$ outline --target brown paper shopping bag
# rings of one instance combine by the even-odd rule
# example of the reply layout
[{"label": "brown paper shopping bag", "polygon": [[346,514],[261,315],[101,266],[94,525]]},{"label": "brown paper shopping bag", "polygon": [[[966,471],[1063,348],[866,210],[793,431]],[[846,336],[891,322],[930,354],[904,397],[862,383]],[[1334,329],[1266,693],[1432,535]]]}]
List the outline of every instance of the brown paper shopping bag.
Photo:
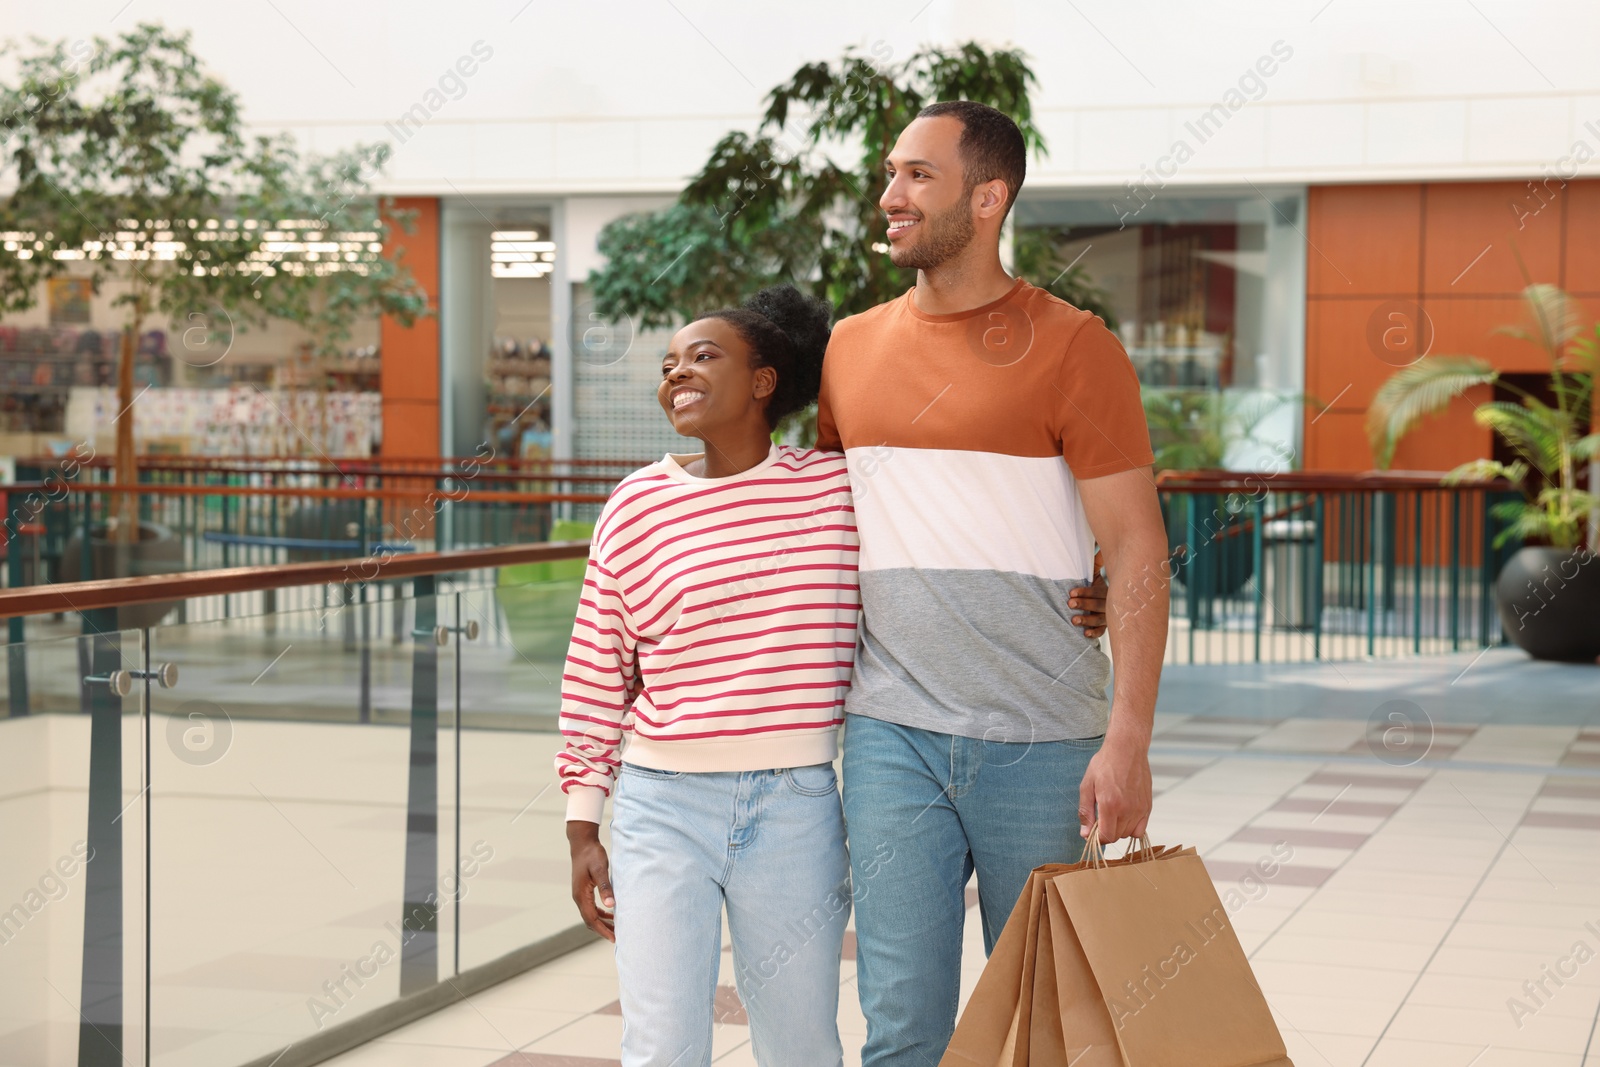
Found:
[{"label": "brown paper shopping bag", "polygon": [[1177,849],[1122,864],[1087,863],[1050,879],[1046,897],[1060,900],[1064,923],[1051,923],[1058,957],[1065,926],[1073,932],[1100,994],[1125,1067],[1293,1067],[1271,1013],[1207,871],[1194,849]]},{"label": "brown paper shopping bag", "polygon": [[[963,1013],[941,1067],[1293,1067],[1214,890],[1193,849],[1151,848],[1146,840],[1141,849],[1109,861],[1095,842],[1080,864],[1043,866],[1033,872]],[[1165,944],[1151,971],[1121,977],[1135,957],[1151,955],[1150,944]],[[1139,881],[1135,908],[1108,906],[1108,899],[1132,884],[1129,878]],[[1189,935],[1188,952],[1178,952],[1173,933]],[[1200,948],[1207,950],[1204,967],[1195,970]],[[1114,983],[1136,981],[1132,988],[1113,988]],[[1122,937],[1132,920],[1139,931]],[[1185,990],[1178,978],[1198,980]],[[1161,869],[1177,861],[1176,874]],[[1198,921],[1193,933],[1183,924]]]},{"label": "brown paper shopping bag", "polygon": [[[1117,1067],[1121,1062],[1110,1029],[1110,1020],[1070,926],[1065,935],[1070,943],[1064,953],[1057,948],[1046,893],[1051,878],[1083,867],[1086,862],[1072,865],[1049,865],[1034,869],[981,975],[941,1063],[943,1067]],[[1063,1037],[1063,1019],[1076,1024],[1080,1016],[1098,1012],[1097,1031],[1113,1057],[1109,1059],[1081,1058],[1085,1041],[1073,1046]],[[1096,860],[1103,866],[1120,866],[1130,859]],[[1069,994],[1072,1008],[1062,1010]]]}]

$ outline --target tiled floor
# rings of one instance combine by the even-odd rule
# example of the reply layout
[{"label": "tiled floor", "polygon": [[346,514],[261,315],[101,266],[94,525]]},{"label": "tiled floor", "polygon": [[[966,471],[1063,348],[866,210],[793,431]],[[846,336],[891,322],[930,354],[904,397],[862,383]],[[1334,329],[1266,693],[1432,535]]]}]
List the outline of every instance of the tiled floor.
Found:
[{"label": "tiled floor", "polygon": [[[1291,667],[1177,668],[1167,673],[1152,760],[1158,795],[1150,833],[1155,842],[1195,845],[1206,862],[1298,1067],[1600,1067],[1600,670],[1532,664],[1512,651],[1482,657]],[[616,1064],[621,1025],[610,946],[596,943],[329,1062],[340,1067],[544,1067]],[[714,1054],[719,1065],[755,1063],[736,993],[723,989]],[[855,1002],[854,967],[848,940],[839,1017],[849,1063],[856,1063],[865,1027]],[[965,997],[983,966],[981,936],[970,908],[963,971]],[[1288,856],[1268,877],[1256,863]]]}]

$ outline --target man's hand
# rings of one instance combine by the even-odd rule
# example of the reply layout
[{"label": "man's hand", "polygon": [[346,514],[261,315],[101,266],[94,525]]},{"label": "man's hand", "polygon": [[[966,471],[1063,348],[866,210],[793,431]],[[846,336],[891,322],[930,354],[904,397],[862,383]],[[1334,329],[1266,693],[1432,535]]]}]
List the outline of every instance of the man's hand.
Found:
[{"label": "man's hand", "polygon": [[1092,585],[1073,588],[1069,593],[1069,607],[1079,613],[1072,616],[1072,623],[1081,627],[1086,638],[1093,641],[1104,635],[1107,627],[1106,612],[1107,584],[1102,572],[1102,555],[1097,551],[1094,561],[1094,572]]},{"label": "man's hand", "polygon": [[1080,791],[1079,818],[1084,827],[1098,819],[1101,843],[1145,835],[1152,804],[1152,785],[1148,758],[1158,686],[1166,645],[1169,602],[1168,543],[1153,479],[1148,469],[1135,469],[1078,483],[1086,517],[1104,555],[1108,594],[1109,637],[1115,657],[1114,687],[1106,735],[1099,752],[1090,760]]},{"label": "man's hand", "polygon": [[[615,901],[610,881],[608,855],[600,842],[598,824],[580,820],[571,820],[566,823],[572,859],[572,896],[587,927],[607,940],[615,943],[614,915]],[[600,896],[600,906],[596,902],[596,892]]]},{"label": "man's hand", "polygon": [[1106,740],[1088,765],[1080,789],[1079,819],[1081,836],[1086,838],[1091,824],[1098,821],[1098,838],[1101,843],[1107,844],[1126,838],[1144,837],[1152,807],[1152,780],[1148,758],[1148,744],[1108,734]]}]

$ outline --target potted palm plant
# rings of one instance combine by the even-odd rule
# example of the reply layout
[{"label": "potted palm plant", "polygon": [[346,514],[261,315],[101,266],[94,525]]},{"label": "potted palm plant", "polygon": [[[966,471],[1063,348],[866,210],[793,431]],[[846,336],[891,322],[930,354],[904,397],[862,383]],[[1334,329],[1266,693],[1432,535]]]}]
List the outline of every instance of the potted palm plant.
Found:
[{"label": "potted palm plant", "polygon": [[[1587,335],[1579,324],[1578,307],[1561,289],[1549,284],[1531,284],[1522,292],[1529,323],[1496,331],[1538,345],[1549,359],[1549,396],[1543,399],[1509,382],[1482,358],[1459,355],[1428,357],[1393,374],[1378,391],[1368,414],[1368,434],[1381,467],[1388,468],[1399,441],[1428,414],[1436,413],[1472,388],[1496,384],[1517,399],[1490,399],[1475,407],[1474,421],[1501,438],[1517,457],[1509,462],[1481,458],[1458,466],[1445,477],[1449,484],[1503,479],[1520,490],[1521,498],[1493,505],[1490,513],[1504,525],[1493,544],[1497,549],[1513,538],[1524,545],[1503,567],[1496,583],[1496,599],[1503,630],[1513,643],[1538,659],[1593,661],[1600,653],[1600,565],[1595,564],[1596,511],[1600,506],[1594,482],[1595,461],[1600,460],[1600,433],[1594,432],[1592,413],[1594,379],[1600,357],[1600,323]],[[1578,483],[1585,464],[1591,472],[1588,489]],[[1591,543],[1583,543],[1587,524]]]}]

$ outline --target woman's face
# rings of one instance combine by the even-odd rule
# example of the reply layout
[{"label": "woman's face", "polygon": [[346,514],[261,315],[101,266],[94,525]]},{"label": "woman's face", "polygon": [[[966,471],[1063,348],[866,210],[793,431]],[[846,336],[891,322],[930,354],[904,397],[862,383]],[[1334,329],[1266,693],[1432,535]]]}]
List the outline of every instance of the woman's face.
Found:
[{"label": "woman's face", "polygon": [[688,324],[674,335],[662,363],[662,381],[658,388],[658,400],[678,434],[703,439],[750,426],[765,427],[764,407],[776,384],[776,372],[770,367],[754,367],[749,345],[732,324],[719,318],[706,318]]}]

